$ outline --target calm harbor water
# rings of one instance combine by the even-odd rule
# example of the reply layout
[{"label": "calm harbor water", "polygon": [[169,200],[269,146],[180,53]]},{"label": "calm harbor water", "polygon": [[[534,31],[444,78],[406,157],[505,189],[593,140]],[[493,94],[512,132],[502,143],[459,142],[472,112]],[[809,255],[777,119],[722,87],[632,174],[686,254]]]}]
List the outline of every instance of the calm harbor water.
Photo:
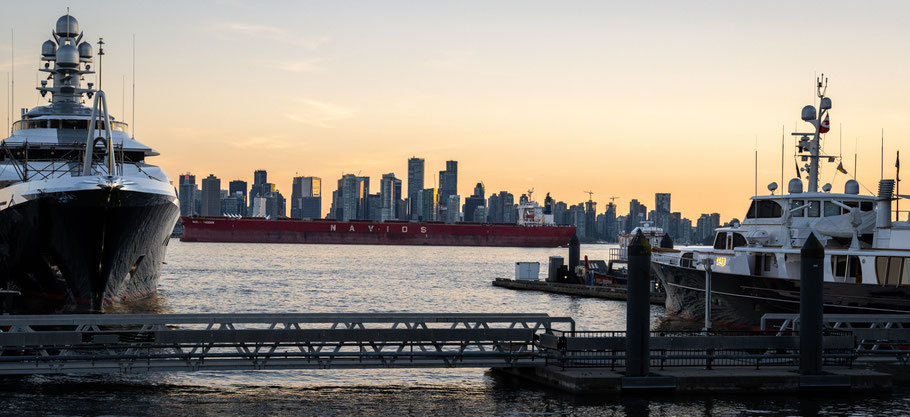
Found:
[{"label": "calm harbor water", "polygon": [[[441,370],[332,370],[180,373],[127,376],[33,377],[0,381],[0,414],[108,415],[187,415],[196,414],[331,415],[365,414],[378,415],[452,414],[457,415],[731,415],[910,415],[910,393],[889,394],[876,397],[723,396],[719,397],[576,397],[505,378],[482,369],[445,369]],[[213,312],[433,312],[544,313],[575,318],[579,330],[624,330],[625,303],[621,302],[497,288],[489,283],[496,277],[513,277],[515,261],[539,261],[544,271],[549,255],[567,256],[566,249],[479,248],[387,246],[282,245],[184,243],[172,239],[157,296],[139,303],[117,306],[116,311],[176,313]],[[609,245],[582,245],[582,254],[592,259],[606,259]],[[653,326],[664,316],[662,307],[652,307]]]}]

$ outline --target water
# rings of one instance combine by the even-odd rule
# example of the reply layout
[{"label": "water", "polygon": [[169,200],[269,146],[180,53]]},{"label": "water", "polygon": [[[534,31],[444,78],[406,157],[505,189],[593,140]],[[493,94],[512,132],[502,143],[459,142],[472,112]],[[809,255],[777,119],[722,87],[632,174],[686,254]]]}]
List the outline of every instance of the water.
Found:
[{"label": "water", "polygon": [[[415,415],[438,414],[463,415],[741,415],[910,415],[910,392],[871,397],[828,397],[767,396],[591,397],[573,396],[496,375],[483,369],[330,370],[180,373],[125,376],[33,377],[0,381],[0,414],[111,415],[287,414],[302,415]],[[172,239],[157,296],[136,304],[117,306],[116,312],[202,313],[259,312],[377,312],[544,313],[575,318],[579,330],[624,330],[625,303],[499,288],[489,284],[495,277],[513,277],[515,261],[538,261],[544,270],[550,255],[566,256],[566,249],[477,248],[389,246],[284,245],[183,243]],[[592,259],[606,259],[609,245],[583,245],[582,253]],[[664,314],[662,307],[652,306],[653,327]]]}]

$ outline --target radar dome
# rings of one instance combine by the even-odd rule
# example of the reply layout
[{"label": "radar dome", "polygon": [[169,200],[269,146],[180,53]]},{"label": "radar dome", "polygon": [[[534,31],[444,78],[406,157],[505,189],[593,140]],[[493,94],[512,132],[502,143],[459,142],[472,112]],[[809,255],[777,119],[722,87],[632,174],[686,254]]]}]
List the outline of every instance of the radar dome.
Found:
[{"label": "radar dome", "polygon": [[802,181],[798,178],[794,178],[789,181],[788,186],[788,192],[791,194],[798,194],[803,192],[803,185]]},{"label": "radar dome", "polygon": [[56,43],[50,40],[46,40],[42,45],[42,49],[41,50],[42,56],[47,57],[52,57],[56,55]]},{"label": "radar dome", "polygon": [[56,34],[61,37],[76,37],[79,33],[79,25],[77,20],[73,17],[69,15],[64,15],[59,18],[56,24]]},{"label": "radar dome", "polygon": [[78,45],[78,50],[80,58],[85,59],[90,59],[92,56],[93,49],[91,44],[87,42],[83,42]]},{"label": "radar dome", "polygon": [[59,47],[56,54],[56,65],[60,67],[77,67],[79,64],[79,53],[76,47],[70,44],[64,44]]},{"label": "radar dome", "polygon": [[859,186],[858,181],[850,179],[852,180],[848,180],[845,184],[845,194],[859,195]]}]

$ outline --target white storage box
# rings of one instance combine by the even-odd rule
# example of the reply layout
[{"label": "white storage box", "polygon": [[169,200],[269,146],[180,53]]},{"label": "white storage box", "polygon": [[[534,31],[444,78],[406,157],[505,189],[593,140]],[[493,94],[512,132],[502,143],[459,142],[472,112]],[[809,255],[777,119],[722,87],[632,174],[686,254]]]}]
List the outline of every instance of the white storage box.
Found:
[{"label": "white storage box", "polygon": [[516,262],[515,271],[515,280],[524,280],[537,281],[539,278],[539,272],[540,266],[539,262]]}]

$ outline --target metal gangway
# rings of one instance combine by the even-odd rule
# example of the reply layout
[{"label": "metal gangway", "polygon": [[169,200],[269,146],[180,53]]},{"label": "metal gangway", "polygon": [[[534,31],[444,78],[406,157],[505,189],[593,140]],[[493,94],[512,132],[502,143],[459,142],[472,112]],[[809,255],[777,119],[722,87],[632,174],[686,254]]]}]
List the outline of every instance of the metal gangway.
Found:
[{"label": "metal gangway", "polygon": [[161,371],[250,370],[353,368],[480,367],[486,368],[540,366],[545,363],[535,342],[539,334],[549,332],[555,324],[567,331],[575,331],[575,321],[566,317],[551,317],[546,314],[445,314],[389,313],[367,314],[120,314],[0,316],[0,375],[99,373],[118,373],[131,374]]},{"label": "metal gangway", "polygon": [[[867,361],[885,358],[893,358],[902,364],[910,363],[910,315],[906,314],[824,314],[823,319],[823,326],[828,329],[832,329],[850,332],[854,338],[855,354]],[[762,315],[761,324],[761,330],[775,331],[780,334],[799,330],[800,319],[798,314],[790,314],[778,313]]]}]

